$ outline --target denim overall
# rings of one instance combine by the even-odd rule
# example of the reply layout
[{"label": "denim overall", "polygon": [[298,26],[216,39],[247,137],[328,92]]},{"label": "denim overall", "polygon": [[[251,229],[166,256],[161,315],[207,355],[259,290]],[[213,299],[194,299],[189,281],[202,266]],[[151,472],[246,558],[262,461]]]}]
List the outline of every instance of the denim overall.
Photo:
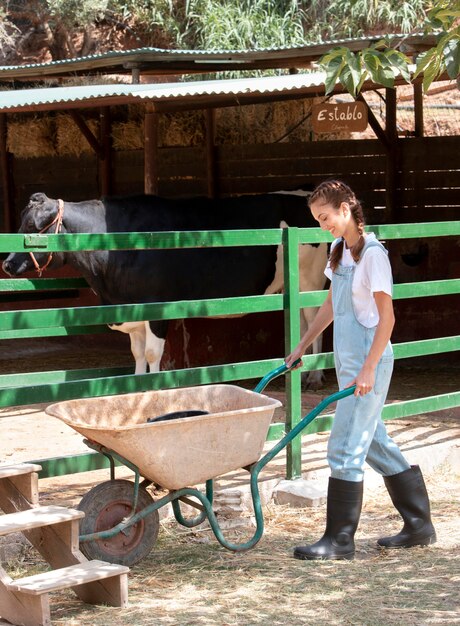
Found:
[{"label": "denim overall", "polygon": [[[398,447],[388,435],[381,417],[381,413],[389,388],[393,367],[393,350],[389,341],[376,369],[374,388],[364,396],[349,396],[338,403],[328,445],[327,459],[331,470],[331,477],[348,481],[359,482],[363,480],[363,468],[365,461],[379,473],[385,476],[390,476],[409,469],[410,465],[403,456]],[[339,265],[332,276],[332,297],[334,317],[334,329],[333,334],[335,365],[340,389],[348,385],[358,374],[369,352],[377,327],[367,328],[357,320],[352,303],[352,285],[355,266],[343,266]],[[378,246],[387,252],[380,242],[373,240],[366,242],[360,258],[371,246]]]}]

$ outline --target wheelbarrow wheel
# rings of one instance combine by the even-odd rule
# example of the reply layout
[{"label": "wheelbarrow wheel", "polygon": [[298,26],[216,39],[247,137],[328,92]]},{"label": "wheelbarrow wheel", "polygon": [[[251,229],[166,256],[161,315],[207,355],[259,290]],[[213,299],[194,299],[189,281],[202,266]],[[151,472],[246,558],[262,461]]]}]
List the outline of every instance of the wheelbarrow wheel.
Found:
[{"label": "wheelbarrow wheel", "polygon": [[[99,484],[88,492],[79,503],[78,509],[84,512],[85,516],[80,522],[80,534],[85,535],[113,528],[132,513],[134,497],[134,484],[128,480],[116,479]],[[159,530],[159,517],[158,510],[154,511],[125,530],[108,539],[102,539],[80,543],[80,549],[88,559],[98,559],[113,563],[129,566],[133,565],[148,555],[157,539]],[[153,504],[153,498],[144,488],[140,487],[136,512],[140,511]]]}]

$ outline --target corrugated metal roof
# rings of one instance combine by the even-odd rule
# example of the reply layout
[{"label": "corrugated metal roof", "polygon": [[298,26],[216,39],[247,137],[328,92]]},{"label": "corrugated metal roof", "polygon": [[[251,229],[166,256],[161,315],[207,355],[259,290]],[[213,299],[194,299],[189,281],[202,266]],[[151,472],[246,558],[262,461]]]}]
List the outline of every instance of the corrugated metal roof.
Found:
[{"label": "corrugated metal roof", "polygon": [[129,85],[125,84],[46,88],[0,91],[0,112],[51,110],[56,109],[95,106],[103,101],[104,105],[127,103],[142,100],[149,100],[156,104],[184,101],[187,105],[194,104],[199,105],[202,100],[214,99],[238,104],[246,95],[254,99],[258,96],[283,94],[292,95],[297,93],[306,95],[313,90],[319,93],[324,93],[324,82],[325,74],[319,71],[301,74],[255,78],[231,79],[185,82]]},{"label": "corrugated metal roof", "polygon": [[[0,80],[12,80],[38,79],[46,77],[93,73],[102,71],[124,73],[132,71],[133,67],[139,67],[142,72],[163,74],[208,72],[213,71],[306,67],[335,46],[344,46],[356,51],[368,46],[383,38],[379,36],[364,37],[366,38],[333,40],[305,46],[281,48],[277,47],[248,50],[215,50],[211,51],[193,50],[170,50],[155,48],[145,48],[109,52],[72,59],[59,60],[54,62],[8,66],[0,66]],[[406,52],[419,51],[436,44],[434,35],[407,35],[393,34],[386,36],[392,41],[392,45],[401,44]]]}]

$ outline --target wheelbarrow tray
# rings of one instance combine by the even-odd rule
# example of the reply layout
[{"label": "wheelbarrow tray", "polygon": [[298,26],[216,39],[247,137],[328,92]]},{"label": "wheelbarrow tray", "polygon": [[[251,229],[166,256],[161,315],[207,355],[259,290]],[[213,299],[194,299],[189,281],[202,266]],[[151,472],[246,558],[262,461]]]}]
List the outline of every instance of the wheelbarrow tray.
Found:
[{"label": "wheelbarrow tray", "polygon": [[[119,454],[136,466],[142,476],[167,489],[172,490],[199,484],[207,480],[256,462],[260,457],[275,409],[282,405],[278,400],[233,385],[217,384],[211,385],[64,401],[50,405],[46,410],[48,414],[60,419],[87,438]],[[148,423],[147,419],[168,413],[193,409],[208,411],[205,415]]]}]

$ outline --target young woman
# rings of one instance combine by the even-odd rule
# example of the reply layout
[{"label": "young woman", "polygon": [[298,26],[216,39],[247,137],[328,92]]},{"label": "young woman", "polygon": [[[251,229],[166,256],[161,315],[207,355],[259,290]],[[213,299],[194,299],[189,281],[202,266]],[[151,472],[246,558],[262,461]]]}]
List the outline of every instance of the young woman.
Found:
[{"label": "young woman", "polygon": [[363,491],[363,467],[365,462],[382,475],[393,503],[403,518],[404,526],[398,535],[378,539],[378,545],[388,549],[433,544],[437,538],[431,521],[429,500],[420,467],[409,464],[388,434],[381,418],[381,412],[387,395],[393,368],[393,353],[390,339],[394,323],[392,296],[392,273],[386,250],[373,234],[365,233],[362,207],[351,189],[339,180],[322,182],[310,196],[309,204],[311,212],[322,228],[334,236],[330,256],[325,272],[331,283],[327,298],[295,350],[285,360],[289,367],[303,355],[312,341],[334,320],[333,342],[336,371],[340,388],[356,385],[355,394],[339,401],[328,443],[327,458],[331,473],[328,487],[326,528],[323,537],[314,544],[295,548],[294,557],[301,559],[354,559],[354,537],[361,512]]}]

